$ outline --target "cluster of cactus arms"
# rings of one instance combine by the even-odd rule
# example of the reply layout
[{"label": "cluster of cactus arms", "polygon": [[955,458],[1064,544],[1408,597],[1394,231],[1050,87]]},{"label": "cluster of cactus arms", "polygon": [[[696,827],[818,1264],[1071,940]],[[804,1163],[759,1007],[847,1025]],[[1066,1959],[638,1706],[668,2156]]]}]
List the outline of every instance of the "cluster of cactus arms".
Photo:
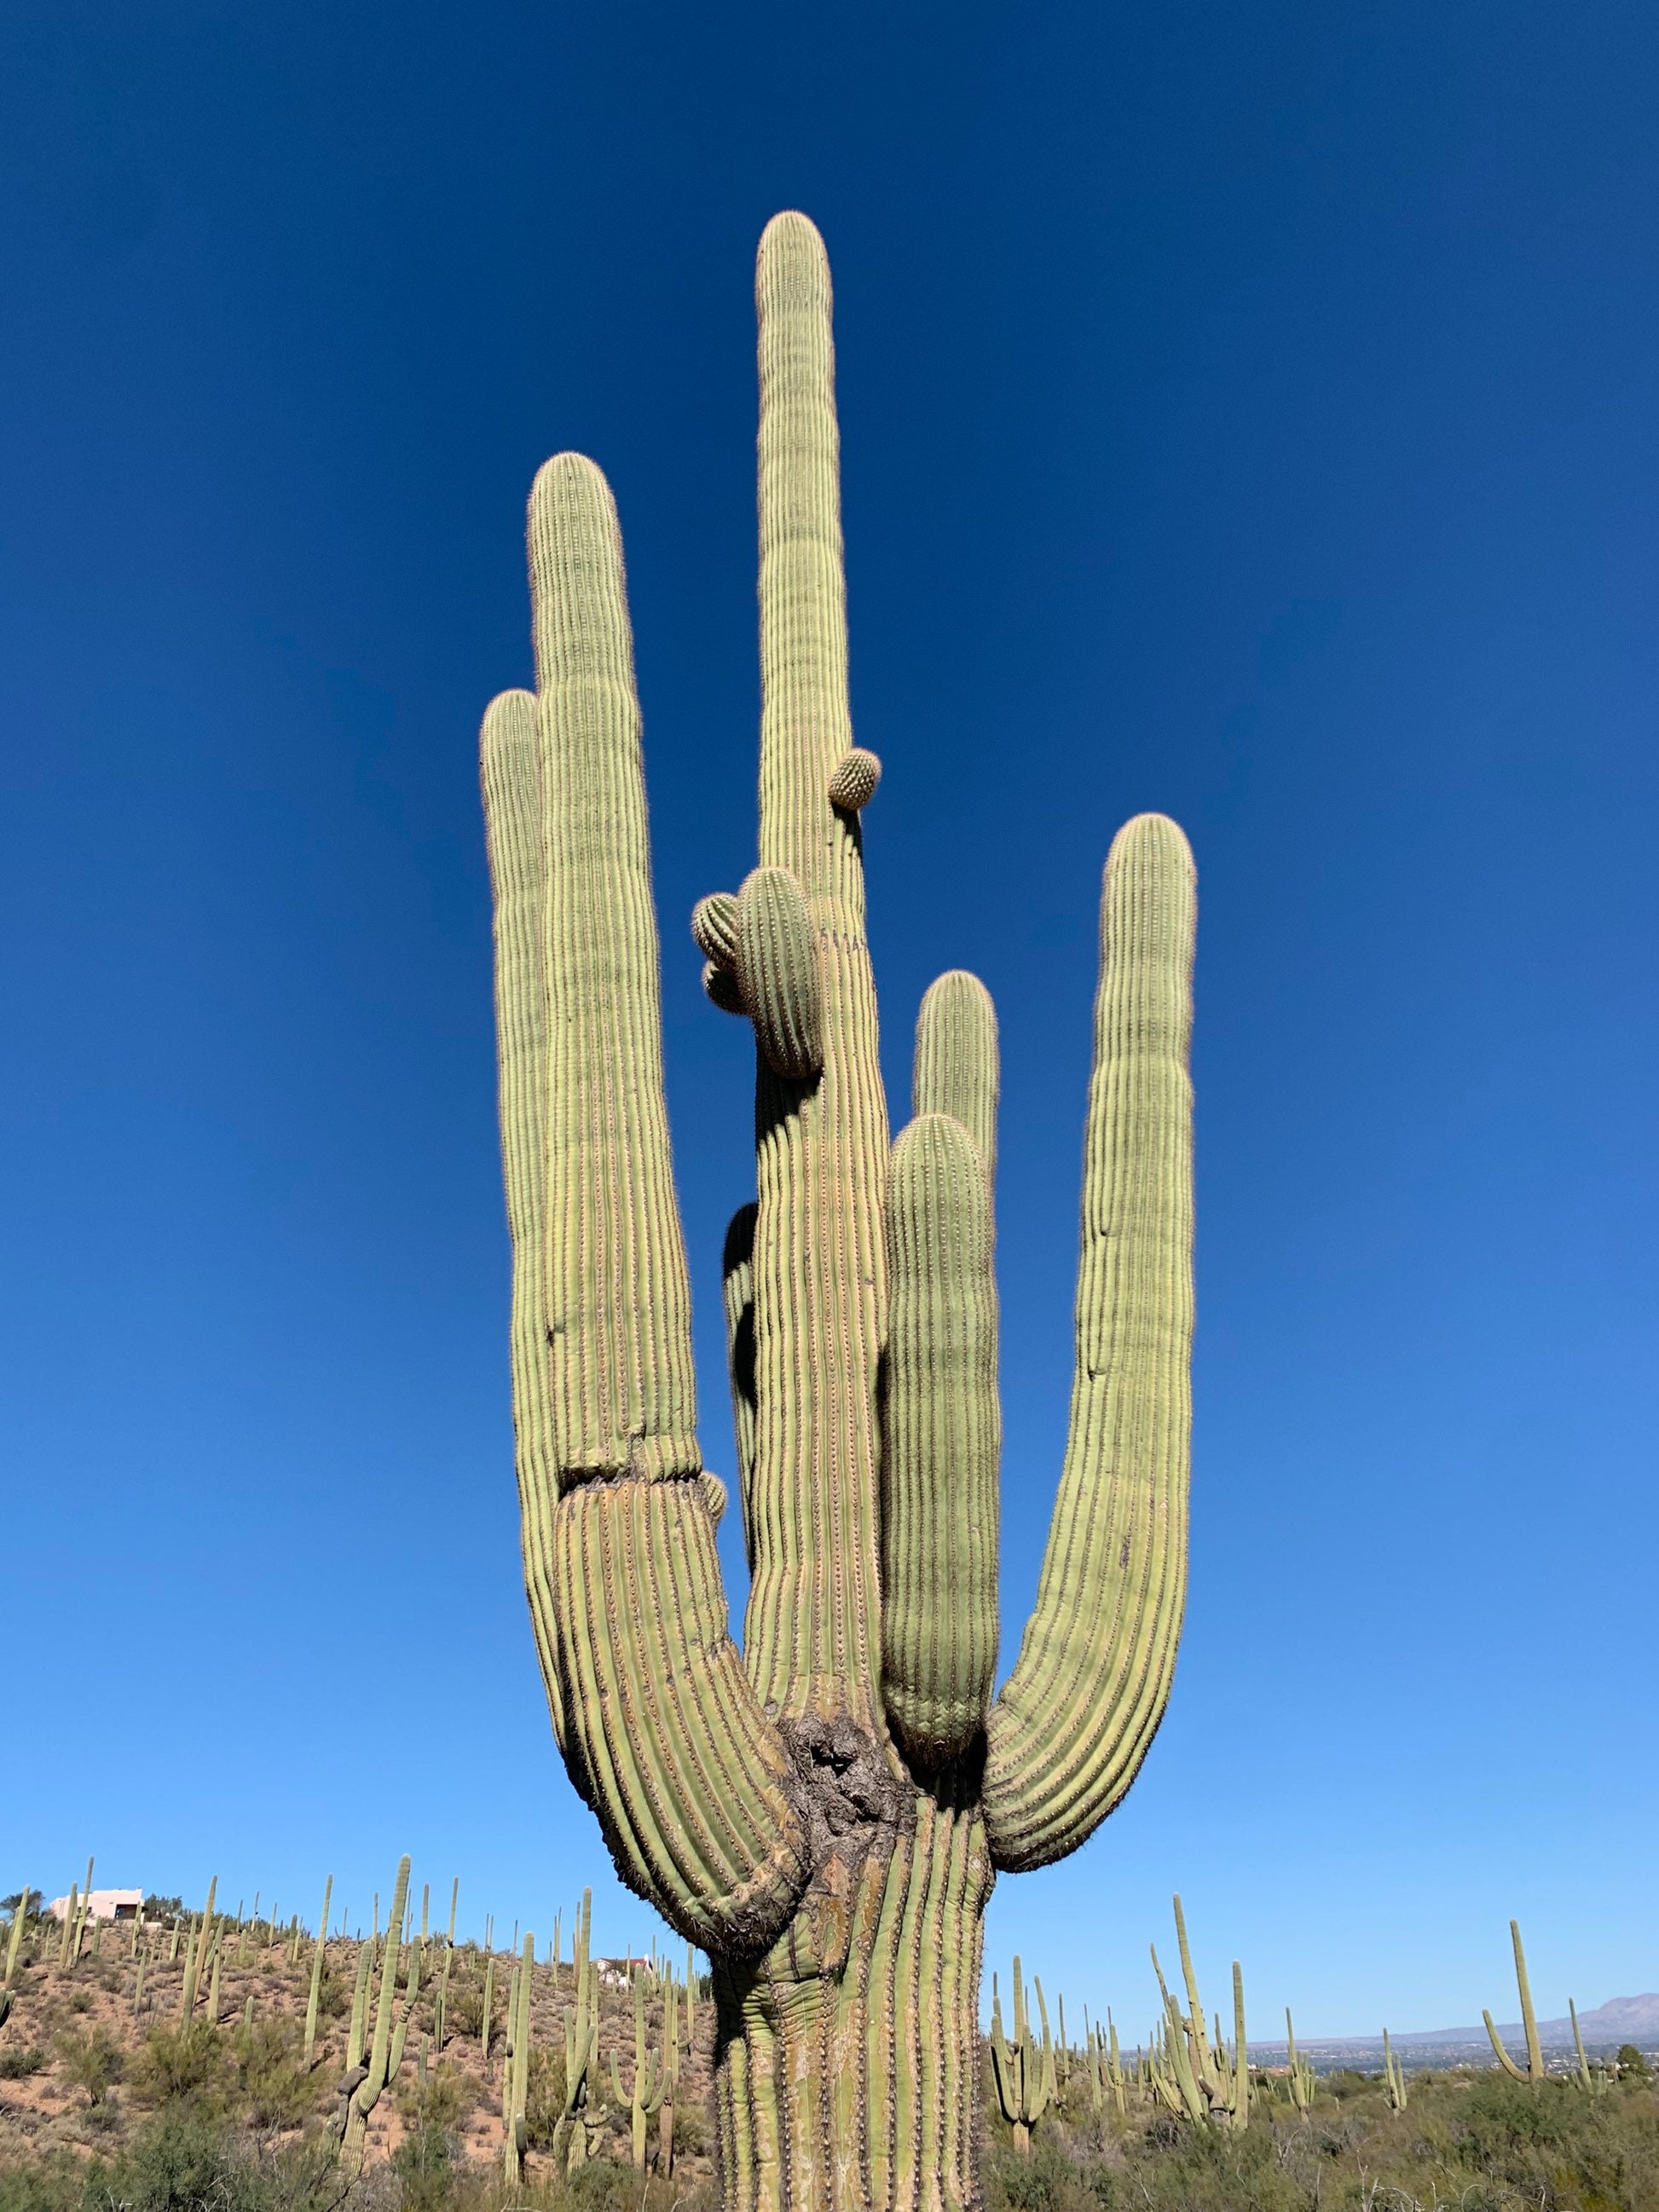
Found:
[{"label": "cluster of cactus arms", "polygon": [[534,1933],[525,1934],[522,1954],[510,1977],[507,2011],[507,2061],[503,2077],[504,2171],[507,2183],[516,2185],[522,2178],[524,2156],[528,2147],[528,2104],[532,2045],[531,2012],[534,1956]]},{"label": "cluster of cactus arms", "polygon": [[1041,1981],[1034,1977],[1034,1987],[1042,2029],[1040,2046],[1032,2035],[1019,1957],[1014,1956],[1012,1979],[1013,2036],[1011,2043],[1005,2033],[997,1978],[993,1975],[993,2003],[990,2042],[994,2075],[1001,2108],[1012,2130],[1014,2147],[1021,2155],[1029,2155],[1031,2133],[1056,2094],[1055,2060]]},{"label": "cluster of cactus arms", "polygon": [[634,2032],[632,2087],[624,2092],[618,2060],[614,2051],[611,2061],[612,2092],[617,2106],[629,2109],[631,2161],[636,2170],[644,2171],[647,2160],[649,2122],[667,2109],[672,2112],[678,2051],[672,1982],[664,1994],[664,2028],[661,2049],[647,2048],[646,2027],[646,1990],[644,1975],[636,1972],[632,1978]]},{"label": "cluster of cactus arms", "polygon": [[575,1921],[573,1947],[573,2002],[564,2014],[565,2095],[555,2141],[556,2155],[562,2148],[568,2172],[584,2163],[587,2155],[591,2084],[597,2076],[598,2042],[600,2010],[597,1964],[590,1958],[592,1892],[586,1889]]},{"label": "cluster of cactus arms", "polygon": [[1112,842],[1102,894],[1070,1431],[1036,1601],[1014,1670],[994,1701],[999,1419],[993,1236],[998,1036],[989,994],[969,975],[941,978],[919,1020],[911,1122],[890,1144],[865,909],[864,816],[878,770],[850,728],[829,266],[813,225],[791,212],[769,224],[758,251],[761,733],[759,865],[738,890],[701,901],[692,923],[712,1002],[751,1022],[757,1049],[756,1191],[726,1237],[725,1300],[750,1590],[742,1652],[730,1636],[714,1536],[726,1488],[705,1469],[696,1425],[688,1274],[670,1164],[641,733],[618,520],[607,483],[590,460],[560,453],[536,477],[528,526],[537,690],[501,695],[483,717],[482,773],[494,891],[502,1148],[514,1262],[511,1351],[526,1583],[556,1741],[624,1880],[713,1962],[717,2149],[727,2212],[966,2206],[975,2202],[981,1920],[994,1873],[1039,1868],[1079,1848],[1130,1787],[1166,1705],[1184,1599],[1192,1304],[1189,1028],[1195,881],[1186,840],[1165,817],[1139,816]]},{"label": "cluster of cactus arms", "polygon": [[1523,2069],[1509,2055],[1489,2010],[1483,2010],[1482,2017],[1495,2054],[1503,2070],[1515,2079],[1537,2083],[1546,2077],[1546,2069],[1533,2007],[1524,1951],[1517,1921],[1510,1920],[1510,1926],[1527,2053],[1527,2066]]},{"label": "cluster of cactus arms", "polygon": [[1385,2087],[1390,2108],[1396,2112],[1405,2112],[1408,2103],[1408,2092],[1403,2069],[1396,2053],[1393,2050],[1389,2032],[1385,2027],[1383,2033],[1384,2078]]},{"label": "cluster of cactus arms", "polygon": [[1311,2109],[1316,2087],[1316,2077],[1313,2067],[1297,2051],[1290,2008],[1285,2012],[1287,2035],[1288,2087],[1291,2099],[1297,2112],[1305,2116]]},{"label": "cluster of cactus arms", "polygon": [[[398,2074],[419,1985],[421,1952],[418,1942],[405,1946],[404,1938],[410,1862],[406,1855],[400,1860],[380,1961],[380,1975],[372,2039],[368,2036],[368,2002],[374,1949],[373,1942],[361,1949],[348,2047],[346,2078],[343,2083],[342,2154],[348,2165],[361,2164],[365,2148],[368,2118],[381,2094]],[[398,1974],[405,1949],[408,1953],[407,1984],[401,2009],[398,2002]]]},{"label": "cluster of cactus arms", "polygon": [[215,1920],[216,1875],[211,1878],[204,1910],[199,1923],[188,1938],[181,1995],[181,2025],[187,2027],[194,2016],[201,1972],[211,1950],[216,1960]]},{"label": "cluster of cactus arms", "polygon": [[1154,1946],[1151,1955],[1164,2008],[1152,2057],[1152,2081],[1158,2099],[1169,2110],[1191,2120],[1243,2130],[1249,2123],[1250,2085],[1241,1966],[1233,1961],[1234,2045],[1229,2054],[1217,2019],[1213,2042],[1206,2027],[1179,1894],[1173,1902],[1187,2006],[1185,2012],[1167,1986]]}]

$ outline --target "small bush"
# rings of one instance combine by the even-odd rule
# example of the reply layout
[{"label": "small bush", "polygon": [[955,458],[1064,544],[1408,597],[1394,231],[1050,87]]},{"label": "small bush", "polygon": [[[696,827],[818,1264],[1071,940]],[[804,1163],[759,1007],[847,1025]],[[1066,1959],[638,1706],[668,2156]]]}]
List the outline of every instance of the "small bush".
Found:
[{"label": "small bush", "polygon": [[217,2033],[203,2021],[185,2027],[154,2029],[134,2058],[131,2076],[134,2091],[146,2102],[158,2106],[186,2100],[210,2100],[221,2087],[226,2069],[226,2053]]},{"label": "small bush", "polygon": [[0,2080],[21,2080],[28,2078],[41,2070],[45,2063],[45,2054],[40,2047],[32,2045],[8,2049],[0,2054]]},{"label": "small bush", "polygon": [[238,2032],[234,2047],[239,2090],[254,2124],[263,2129],[287,2130],[300,2126],[313,2109],[313,2079],[302,2064],[301,2033],[291,2021],[279,2020],[260,2022]]},{"label": "small bush", "polygon": [[97,2106],[124,2069],[124,2053],[106,2028],[96,2026],[83,2034],[66,2030],[55,2039],[62,2073],[66,2080],[86,2093],[89,2106]]}]

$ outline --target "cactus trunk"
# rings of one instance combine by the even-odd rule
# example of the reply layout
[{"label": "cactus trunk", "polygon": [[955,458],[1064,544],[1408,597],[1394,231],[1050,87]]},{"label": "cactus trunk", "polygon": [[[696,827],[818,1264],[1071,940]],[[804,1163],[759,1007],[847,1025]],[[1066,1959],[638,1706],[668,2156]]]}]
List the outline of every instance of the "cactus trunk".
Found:
[{"label": "cactus trunk", "polygon": [[[930,991],[917,1031],[913,1122],[890,1146],[865,908],[863,817],[880,765],[852,742],[830,283],[823,242],[803,216],[769,223],[758,253],[761,728],[759,865],[738,890],[704,897],[691,918],[710,1000],[751,1021],[756,1048],[756,1193],[727,1231],[723,1285],[750,1593],[741,1655],[731,1636],[713,1537],[726,1487],[704,1469],[696,1432],[687,1270],[670,1167],[641,736],[619,524],[605,479],[580,455],[558,454],[536,477],[528,528],[537,690],[503,693],[483,717],[482,773],[494,897],[503,1173],[514,1252],[511,1353],[526,1583],[556,1742],[624,1880],[713,1964],[718,2148],[726,2212],[963,2212],[974,2203],[981,1915],[996,1871],[1039,1866],[1079,1848],[1128,1789],[1167,1703],[1184,1594],[1191,1282],[1190,977],[1195,891],[1186,841],[1164,816],[1139,816],[1114,839],[1103,881],[1070,1433],[1037,1602],[1011,1679],[994,1702],[999,1431],[994,1203],[998,1031],[984,986],[953,973]],[[567,2033],[571,2158],[579,2157],[586,1972],[578,1959]],[[1045,2022],[1041,2075],[1016,2125],[1027,2130],[1054,2083]]]}]

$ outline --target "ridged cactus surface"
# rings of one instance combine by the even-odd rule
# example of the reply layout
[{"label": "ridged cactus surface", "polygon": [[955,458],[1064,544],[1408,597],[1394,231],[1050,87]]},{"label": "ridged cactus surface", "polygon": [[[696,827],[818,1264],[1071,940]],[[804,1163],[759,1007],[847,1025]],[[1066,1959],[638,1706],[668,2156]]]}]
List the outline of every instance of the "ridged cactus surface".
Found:
[{"label": "ridged cactus surface", "polygon": [[994,1698],[1000,1437],[994,1235],[998,1044],[994,1008],[977,979],[952,971],[927,992],[917,1025],[911,1122],[890,1143],[865,908],[864,835],[882,768],[851,729],[829,264],[811,223],[790,213],[769,224],[758,252],[761,738],[758,864],[741,885],[709,892],[691,917],[708,997],[751,1023],[756,1043],[756,1188],[727,1231],[722,1285],[750,1594],[742,1654],[731,1637],[714,1540],[724,1489],[703,1467],[696,1425],[688,1273],[674,1196],[661,1065],[659,945],[651,893],[641,728],[619,526],[608,485],[591,461],[560,453],[536,477],[528,528],[537,690],[503,693],[483,718],[483,781],[494,890],[502,1151],[514,1261],[512,1367],[526,1584],[557,1741],[626,1881],[714,1960],[718,2156],[730,2212],[965,2207],[974,2203],[981,1913],[996,1869],[1039,1865],[1075,1849],[1121,1798],[1168,1699],[1184,1589],[1192,1194],[1188,1046],[1194,905],[1191,854],[1172,822],[1142,815],[1119,833],[1106,865],[1085,1164],[1072,1423],[1038,1598],[1011,1680]]}]

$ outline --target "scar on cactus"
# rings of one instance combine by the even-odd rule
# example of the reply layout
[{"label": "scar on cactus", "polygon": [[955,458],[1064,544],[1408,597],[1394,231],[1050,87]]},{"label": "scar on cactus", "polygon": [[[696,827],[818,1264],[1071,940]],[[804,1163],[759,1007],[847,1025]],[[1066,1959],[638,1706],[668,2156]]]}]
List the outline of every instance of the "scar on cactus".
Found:
[{"label": "scar on cactus", "polygon": [[482,774],[494,897],[501,1127],[513,1262],[511,1361],[526,1587],[556,1742],[625,1881],[713,1961],[718,2151],[727,2212],[975,2204],[982,1912],[995,1874],[1041,1867],[1078,1850],[1129,1789],[1167,1705],[1184,1601],[1192,1310],[1190,990],[1196,894],[1187,841],[1166,817],[1142,814],[1117,832],[1105,865],[1084,1164],[1071,1423],[1037,1598],[1012,1673],[994,1697],[1000,1424],[994,1237],[998,1037],[989,994],[962,972],[939,979],[918,1021],[911,1121],[890,1142],[866,916],[862,838],[880,764],[854,743],[849,708],[830,268],[814,226],[790,212],[769,223],[759,248],[760,836],[754,872],[699,902],[691,926],[711,1002],[751,1025],[756,1044],[756,1184],[728,1231],[722,1277],[750,1594],[741,1652],[730,1633],[714,1536],[724,1490],[704,1469],[696,1427],[688,1271],[672,1176],[638,699],[617,507],[592,461],[560,453],[536,477],[527,527],[536,690],[504,692],[483,717]]}]

